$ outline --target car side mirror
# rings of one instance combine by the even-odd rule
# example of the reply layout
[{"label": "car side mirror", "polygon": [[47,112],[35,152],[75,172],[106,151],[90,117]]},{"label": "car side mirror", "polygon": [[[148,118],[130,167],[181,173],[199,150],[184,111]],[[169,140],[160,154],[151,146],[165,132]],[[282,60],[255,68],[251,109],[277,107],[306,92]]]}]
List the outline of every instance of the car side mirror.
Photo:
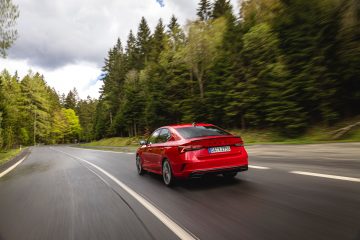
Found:
[{"label": "car side mirror", "polygon": [[148,143],[144,140],[140,140],[139,144],[142,146],[147,144]]}]

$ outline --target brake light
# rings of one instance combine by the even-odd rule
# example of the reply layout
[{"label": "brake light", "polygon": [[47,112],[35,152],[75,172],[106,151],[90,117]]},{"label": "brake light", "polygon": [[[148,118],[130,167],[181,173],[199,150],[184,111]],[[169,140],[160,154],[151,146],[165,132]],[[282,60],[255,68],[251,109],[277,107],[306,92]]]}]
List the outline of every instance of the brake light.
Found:
[{"label": "brake light", "polygon": [[199,150],[205,147],[201,146],[202,145],[190,145],[188,146],[180,146],[178,147],[179,153],[183,153],[185,152]]},{"label": "brake light", "polygon": [[245,145],[242,143],[238,143],[234,144],[234,146],[238,146],[241,147]]}]

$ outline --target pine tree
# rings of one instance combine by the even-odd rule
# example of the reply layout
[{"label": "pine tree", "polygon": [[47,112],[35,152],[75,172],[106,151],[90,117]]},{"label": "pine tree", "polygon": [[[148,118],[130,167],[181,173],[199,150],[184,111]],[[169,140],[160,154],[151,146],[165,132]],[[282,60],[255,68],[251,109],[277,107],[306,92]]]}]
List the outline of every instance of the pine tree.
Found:
[{"label": "pine tree", "polygon": [[76,96],[76,92],[75,92],[72,90],[70,90],[67,95],[65,99],[65,105],[64,103],[65,108],[70,109],[74,109],[75,111],[77,102]]},{"label": "pine tree", "polygon": [[2,128],[3,128],[2,132],[2,136],[4,143],[4,147],[8,149],[13,147],[14,144],[20,141],[19,136],[19,131],[21,123],[19,117],[21,112],[19,103],[21,94],[20,84],[18,83],[17,76],[12,76],[5,70],[1,73],[0,78],[2,79],[0,88],[2,88],[2,93],[0,93],[1,97],[0,104],[0,112],[2,112]]},{"label": "pine tree", "polygon": [[[182,108],[183,103],[194,93],[191,90],[192,82],[190,77],[190,73],[188,65],[184,57],[184,53],[186,41],[184,33],[177,21],[176,17],[173,15],[168,25],[167,36],[167,42],[159,60],[161,67],[161,80],[164,82],[160,82],[158,87],[162,89],[162,95],[167,105],[166,114],[162,121],[168,124],[181,121],[183,115]],[[162,88],[160,84],[163,84]]]},{"label": "pine tree", "polygon": [[165,27],[163,24],[162,19],[159,19],[159,21],[155,28],[154,34],[153,34],[151,47],[150,54],[150,60],[156,62],[158,62],[159,57],[161,53],[164,49],[165,39],[166,36],[164,30],[165,32]]},{"label": "pine tree", "polygon": [[130,32],[125,52],[124,51],[120,39],[118,39],[114,47],[109,50],[108,56],[105,60],[105,64],[103,68],[103,74],[102,79],[104,83],[101,89],[101,93],[98,106],[96,110],[96,117],[93,124],[94,132],[96,128],[96,133],[92,136],[97,138],[105,136],[110,137],[120,134],[118,124],[115,120],[116,116],[121,109],[124,92],[123,87],[128,69],[132,69],[136,67],[137,59],[136,45],[135,39],[131,31]]},{"label": "pine tree", "polygon": [[200,0],[199,5],[198,3],[197,15],[200,21],[206,21],[210,19],[211,13],[211,5],[209,1],[210,0]]},{"label": "pine tree", "polygon": [[238,90],[235,87],[241,75],[241,66],[239,65],[238,56],[241,51],[242,43],[241,36],[242,36],[239,28],[236,24],[236,18],[233,14],[229,14],[225,16],[226,26],[225,28],[221,46],[217,50],[217,55],[214,61],[213,67],[209,70],[206,95],[206,106],[217,106],[215,107],[209,107],[209,112],[208,117],[211,122],[221,125],[225,124],[234,127],[238,127],[241,125],[236,122],[241,118],[241,110],[237,107],[233,108],[236,104],[240,102],[237,98],[236,101],[231,94]]},{"label": "pine tree", "polygon": [[139,25],[136,40],[136,49],[138,56],[138,58],[136,64],[136,69],[143,69],[144,65],[148,60],[149,54],[151,47],[151,33],[146,20],[143,16],[142,18]]},{"label": "pine tree", "polygon": [[177,19],[173,14],[170,21],[170,22],[167,27],[168,27],[167,33],[169,41],[169,44],[171,48],[173,51],[177,51],[185,42],[185,35],[183,31],[177,21]]},{"label": "pine tree", "polygon": [[51,129],[51,110],[53,106],[50,105],[48,90],[43,76],[38,73],[33,74],[31,73],[24,77],[24,78],[21,82],[22,99],[20,101],[20,107],[22,114],[21,118],[26,120],[23,125],[28,131],[33,143],[37,143],[42,142],[44,143],[49,142],[50,133]]},{"label": "pine tree", "polygon": [[232,8],[229,0],[216,0],[213,6],[212,13],[211,12],[211,17],[214,19],[230,14],[232,14]]},{"label": "pine tree", "polygon": [[95,116],[96,108],[98,101],[88,96],[86,100],[81,100],[78,104],[79,108],[79,112],[78,114],[80,123],[82,130],[80,138],[83,141],[88,142],[94,139],[93,133],[93,129],[95,120]]},{"label": "pine tree", "polygon": [[[358,80],[360,75],[360,27],[360,3],[356,0],[353,0],[338,4],[335,10],[335,17],[330,17],[331,20],[338,24],[336,36],[337,41],[336,44],[336,52],[333,47],[329,52],[333,54],[332,58],[328,59],[331,56],[327,56],[328,62],[329,63],[334,62],[330,69],[337,73],[338,91],[336,99],[338,107],[341,113],[342,117],[354,116],[355,115],[360,114],[360,110],[354,102],[360,102],[360,81]],[[326,32],[330,35],[334,33],[333,31]],[[332,29],[336,29],[336,27],[332,27]],[[336,61],[329,61],[331,59]]]},{"label": "pine tree", "polygon": [[136,46],[136,39],[132,31],[131,30],[128,36],[127,43],[125,50],[126,60],[126,64],[128,69],[132,69],[135,68],[138,60],[138,58]]},{"label": "pine tree", "polygon": [[[339,65],[336,61],[337,56],[336,51],[337,42],[336,33],[338,30],[337,15],[332,6],[327,0],[315,2],[299,1],[293,1],[283,5],[284,9],[279,15],[274,18],[274,28],[279,34],[280,42],[280,46],[286,56],[290,73],[294,88],[296,88],[297,100],[307,113],[307,122],[314,122],[323,121],[330,124],[338,119],[340,109],[338,101],[338,88],[339,81],[334,80],[339,77],[336,70]],[[306,8],[308,11],[301,10]]]}]

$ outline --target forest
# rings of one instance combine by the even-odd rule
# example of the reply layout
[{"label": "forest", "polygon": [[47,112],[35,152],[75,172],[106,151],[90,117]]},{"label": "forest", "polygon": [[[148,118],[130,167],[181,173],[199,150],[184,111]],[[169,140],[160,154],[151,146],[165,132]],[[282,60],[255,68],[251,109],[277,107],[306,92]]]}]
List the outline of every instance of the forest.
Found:
[{"label": "forest", "polygon": [[145,18],[141,18],[136,32],[131,30],[126,41],[117,40],[114,46],[109,49],[103,68],[103,82],[99,99],[80,99],[75,88],[66,95],[61,95],[47,85],[43,76],[38,73],[30,73],[21,80],[16,73],[12,75],[5,70],[0,74],[0,148],[8,148],[19,145],[65,143],[81,141],[85,142],[109,137],[146,135],[156,128],[164,125],[183,122],[203,122],[212,123],[228,129],[272,129],[285,137],[295,137],[301,135],[313,124],[322,123],[330,126],[345,118],[360,115],[360,2],[356,0],[343,1],[337,0],[258,0],[242,1],[240,10],[234,9],[228,0],[199,0],[196,18],[181,27],[175,15],[165,24],[160,18],[155,28],[151,31]]},{"label": "forest", "polygon": [[354,116],[360,113],[360,2],[355,0],[344,1],[336,0],[257,0],[243,1],[240,10],[234,9],[228,0],[201,0],[198,4],[196,19],[181,28],[176,17],[172,17],[169,23],[164,23],[160,18],[154,30],[150,29],[144,16],[140,21],[137,32],[130,31],[124,47],[120,39],[109,51],[103,69],[104,75],[100,98],[96,108],[96,116],[93,125],[93,138],[98,139],[115,136],[131,136],[147,134],[155,128],[167,124],[183,122],[207,122],[233,129],[259,129],[270,128],[287,137],[299,136],[311,125],[320,122],[329,126],[344,118]]},{"label": "forest", "polygon": [[77,95],[70,91],[66,98],[63,96],[59,97],[58,93],[46,83],[43,76],[38,73],[29,72],[24,78],[20,80],[16,73],[12,76],[5,69],[0,75],[0,149],[10,149],[14,147],[39,144],[72,143],[79,140],[80,137],[85,138],[84,134],[86,131],[80,126],[79,117],[75,111],[75,101],[79,107],[84,100],[76,100]]}]

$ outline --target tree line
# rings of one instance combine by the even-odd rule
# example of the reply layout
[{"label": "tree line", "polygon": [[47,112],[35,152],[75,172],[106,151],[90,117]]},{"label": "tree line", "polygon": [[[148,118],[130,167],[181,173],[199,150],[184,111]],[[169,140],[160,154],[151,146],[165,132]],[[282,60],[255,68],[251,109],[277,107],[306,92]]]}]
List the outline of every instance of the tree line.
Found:
[{"label": "tree line", "polygon": [[271,128],[286,136],[294,136],[302,134],[309,125],[316,123],[334,124],[341,119],[359,114],[360,86],[359,80],[360,72],[360,5],[358,1],[322,0],[315,1],[303,0],[257,0],[243,1],[238,15],[234,15],[233,7],[228,0],[201,0],[198,5],[196,20],[190,22],[184,27],[180,26],[175,16],[166,24],[160,19],[152,32],[143,16],[136,32],[130,31],[124,48],[120,38],[109,51],[103,67],[104,76],[99,101],[96,107],[92,136],[97,139],[114,136],[132,136],[147,133],[159,126],[172,123],[201,121],[213,123],[229,128]]},{"label": "tree line", "polygon": [[38,73],[30,73],[20,80],[16,73],[12,75],[5,70],[0,73],[0,149],[7,149],[22,145],[44,144],[67,143],[78,141],[84,131],[80,125],[79,118],[75,111],[69,105],[72,99],[67,98],[62,101],[55,89],[49,87],[45,81],[43,76]]}]

